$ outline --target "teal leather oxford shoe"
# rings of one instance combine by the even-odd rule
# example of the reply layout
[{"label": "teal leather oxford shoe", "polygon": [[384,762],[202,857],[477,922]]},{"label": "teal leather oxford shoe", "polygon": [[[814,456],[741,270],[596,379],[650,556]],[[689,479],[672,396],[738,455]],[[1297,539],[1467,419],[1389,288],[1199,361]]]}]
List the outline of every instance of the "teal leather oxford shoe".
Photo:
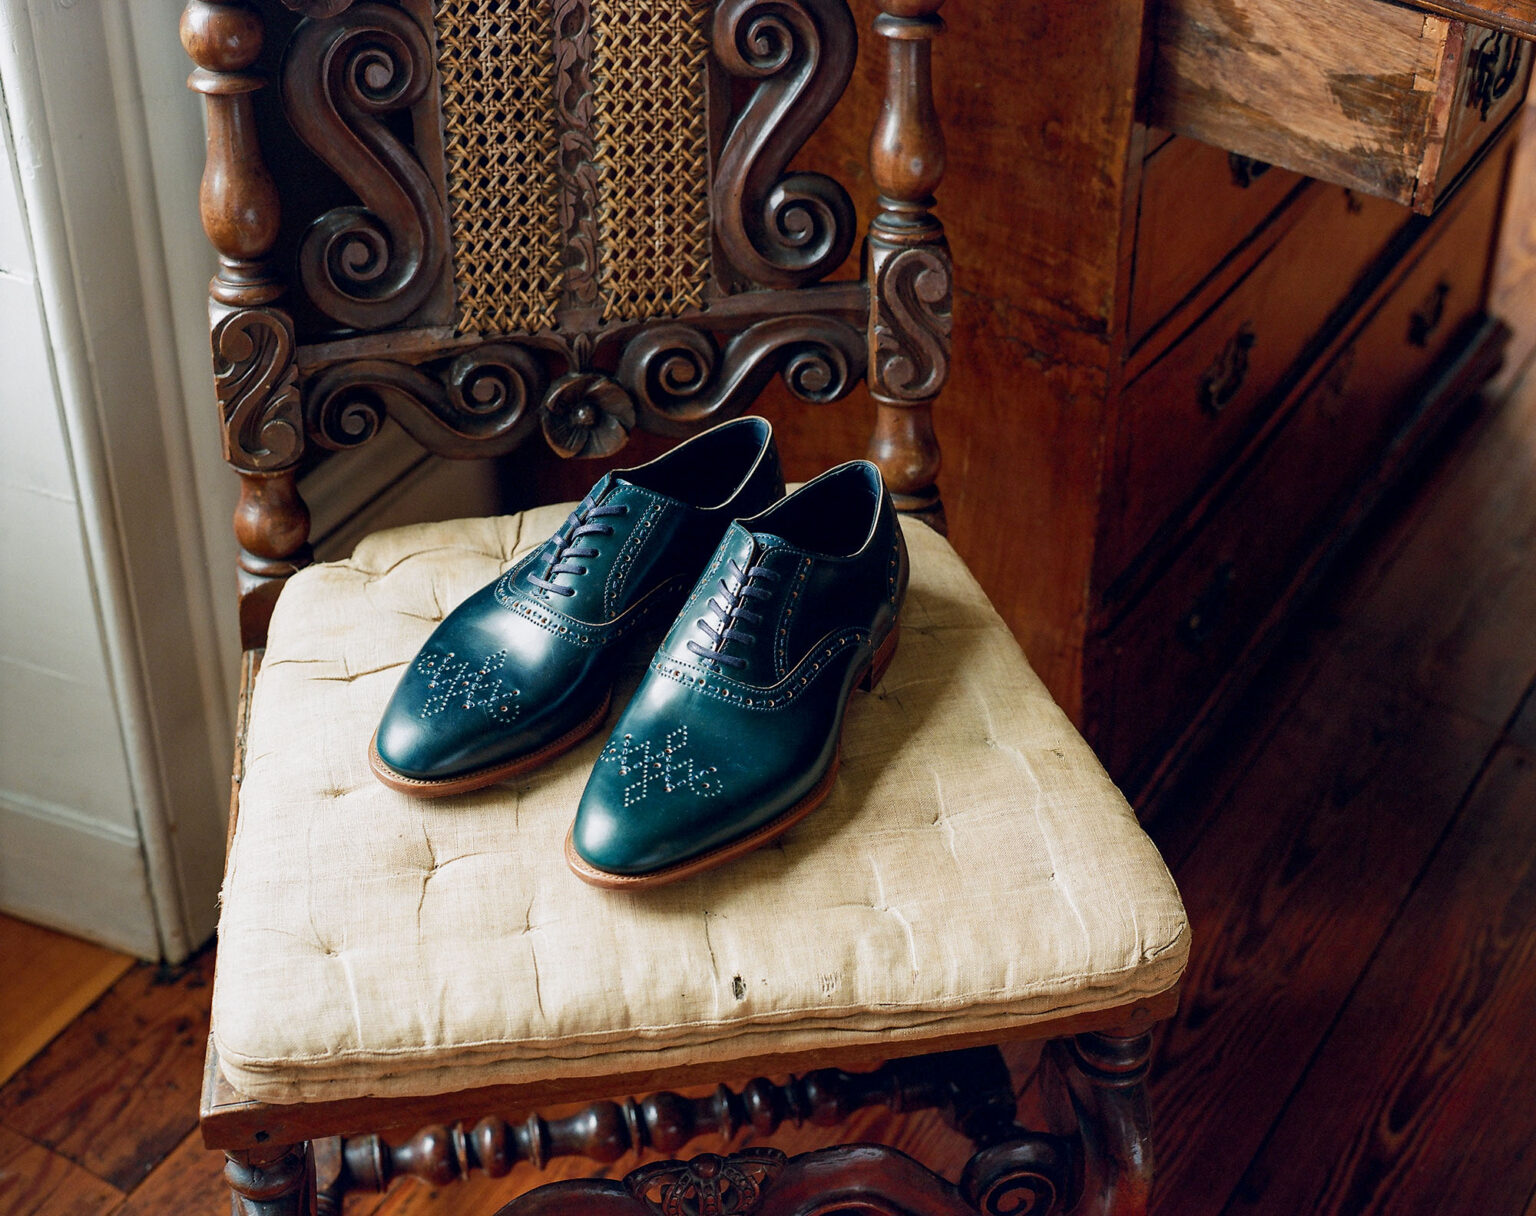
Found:
[{"label": "teal leather oxford shoe", "polygon": [[754,849],[786,830],[825,799],[835,778],[842,725],[849,694],[858,683],[873,689],[895,651],[908,571],[904,541],[880,472],[866,460],[838,466],[754,517],[733,523],[658,651],[601,755],[585,789],[566,846],[567,863],[579,877],[600,887],[639,888],[674,881]]},{"label": "teal leather oxford shoe", "polygon": [[553,537],[447,615],[411,663],[390,700],[370,747],[370,767],[387,786],[423,796],[441,796],[476,789],[527,771],[568,749],[597,729],[607,714],[618,655],[644,622],[670,619],[734,517],[760,512],[783,495],[782,474],[769,423],[748,417],[725,423],[680,445],[651,463],[603,476]]}]

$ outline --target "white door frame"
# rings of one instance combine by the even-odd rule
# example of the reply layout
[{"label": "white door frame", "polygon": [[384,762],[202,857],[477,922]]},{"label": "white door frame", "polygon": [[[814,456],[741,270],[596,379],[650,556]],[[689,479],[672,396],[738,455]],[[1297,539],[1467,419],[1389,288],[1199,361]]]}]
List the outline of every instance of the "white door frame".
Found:
[{"label": "white door frame", "polygon": [[238,644],[231,605],[235,545],[229,529],[206,527],[203,521],[229,515],[235,489],[217,450],[204,300],[213,259],[197,225],[196,186],[202,165],[202,130],[196,100],[183,88],[188,65],[174,36],[181,4],[174,0],[0,0],[0,74],[38,282],[57,397],[69,443],[96,608],[129,774],[160,953],[175,962],[213,932],[222,862]]}]

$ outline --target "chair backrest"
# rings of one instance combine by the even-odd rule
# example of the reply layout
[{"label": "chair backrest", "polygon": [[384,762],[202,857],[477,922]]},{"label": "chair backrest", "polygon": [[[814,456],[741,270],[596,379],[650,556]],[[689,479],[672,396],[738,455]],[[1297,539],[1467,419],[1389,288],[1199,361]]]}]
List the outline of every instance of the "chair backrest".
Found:
[{"label": "chair backrest", "polygon": [[206,99],[208,142],[201,215],[220,262],[211,289],[212,345],[226,456],[243,480],[235,524],[241,550],[242,640],[258,647],[281,582],[308,559],[308,515],[295,479],[308,450],[355,448],[375,435],[387,414],[430,450],[455,457],[500,455],[537,431],[562,456],[610,455],[635,427],[679,437],[742,411],[776,373],[805,401],[832,402],[865,378],[878,407],[871,448],[902,508],[942,521],[930,407],[948,374],[951,270],[942,228],[930,211],[945,157],[928,71],[941,0],[887,0],[874,25],[889,59],[869,167],[879,194],[858,280],[828,280],[854,243],[855,210],[842,184],[788,165],[841,95],[853,69],[858,33],[846,0],[292,0],[190,0],[182,21],[182,41],[197,66],[188,83]]}]

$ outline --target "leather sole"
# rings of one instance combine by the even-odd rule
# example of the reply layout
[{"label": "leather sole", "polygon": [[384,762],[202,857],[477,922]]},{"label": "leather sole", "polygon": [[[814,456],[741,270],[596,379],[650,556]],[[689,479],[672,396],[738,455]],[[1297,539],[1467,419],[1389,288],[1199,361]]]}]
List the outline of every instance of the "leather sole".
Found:
[{"label": "leather sole", "polygon": [[[591,885],[607,889],[636,890],[666,885],[720,865],[761,847],[785,832],[825,801],[834,783],[840,762],[840,744],[826,772],[803,798],[778,816],[746,835],[700,855],[661,869],[637,874],[619,874],[600,870],[583,859],[576,850],[571,831],[567,833],[564,849],[567,864],[576,876]],[[884,675],[894,656],[899,638],[899,622],[881,643],[865,670],[855,681],[855,686],[871,693]]]},{"label": "leather sole", "polygon": [[369,765],[376,778],[391,789],[425,798],[443,797],[477,790],[525,773],[546,763],[574,747],[595,732],[607,718],[613,693],[610,688],[594,712],[572,729],[539,749],[479,770],[437,779],[413,778],[393,770],[377,753],[377,734],[369,742]]}]

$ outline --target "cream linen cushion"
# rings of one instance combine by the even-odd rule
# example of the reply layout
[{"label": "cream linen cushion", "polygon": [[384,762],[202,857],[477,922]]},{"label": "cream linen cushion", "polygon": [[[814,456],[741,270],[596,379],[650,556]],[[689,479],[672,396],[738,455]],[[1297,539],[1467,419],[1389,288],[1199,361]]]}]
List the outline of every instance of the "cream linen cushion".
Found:
[{"label": "cream linen cushion", "polygon": [[[829,801],[775,844],[710,873],[657,890],[618,893],[585,886],[565,868],[561,844],[606,731],[517,783],[430,802],[386,790],[367,769],[368,740],[401,671],[446,612],[559,527],[567,505],[505,517],[400,528],[368,537],[349,560],[310,567],[293,578],[279,601],[252,701],[237,825],[224,886],[213,1010],[215,1043],[228,1081],[250,1097],[276,1102],[420,1094],[561,1076],[597,1075],[969,1031],[1007,1033],[1037,1020],[1112,1006],[1174,985],[1187,962],[1188,926],[1173,880],[1131,810],[1027,664],[1015,641],[949,544],[922,524],[906,523],[913,572],[898,655],[875,696],[856,694],[847,716],[840,773]],[[627,694],[648,656],[639,655],[622,693]]]}]

